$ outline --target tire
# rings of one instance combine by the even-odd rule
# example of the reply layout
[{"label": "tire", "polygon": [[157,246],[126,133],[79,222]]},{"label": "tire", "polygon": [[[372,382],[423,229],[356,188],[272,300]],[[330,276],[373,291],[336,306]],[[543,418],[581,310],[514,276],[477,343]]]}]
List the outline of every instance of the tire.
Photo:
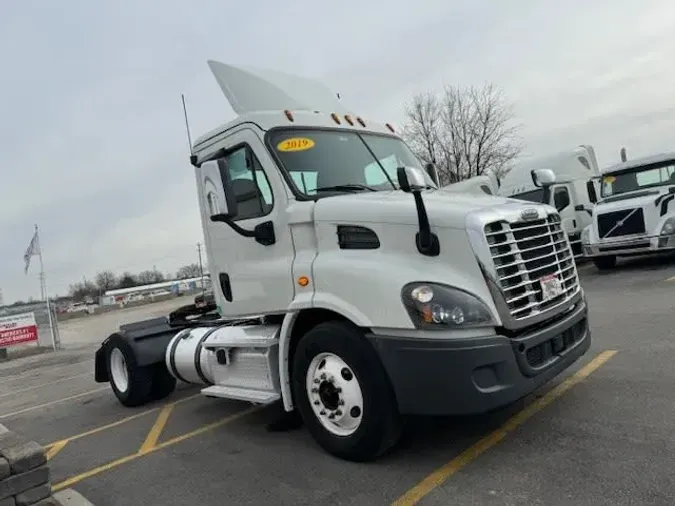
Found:
[{"label": "tire", "polygon": [[[345,460],[363,462],[373,460],[383,454],[398,442],[402,431],[402,419],[398,411],[395,396],[387,374],[375,350],[367,340],[362,330],[350,323],[339,321],[330,321],[319,324],[302,337],[294,354],[292,372],[292,388],[296,406],[308,430],[317,443],[328,453]],[[338,415],[333,420],[329,420],[329,414]]]},{"label": "tire", "polygon": [[155,401],[163,400],[170,395],[175,390],[177,382],[175,377],[171,375],[166,366],[162,361],[161,363],[155,364],[153,374],[151,390],[151,399]]},{"label": "tire", "polygon": [[136,407],[152,401],[152,390],[154,375],[153,366],[138,367],[132,349],[120,335],[113,334],[106,350],[106,362],[110,384],[115,395],[122,405],[129,407]]},{"label": "tire", "polygon": [[611,256],[595,257],[592,260],[597,269],[603,271],[609,270],[613,269],[616,265],[617,261],[617,257],[612,255]]}]

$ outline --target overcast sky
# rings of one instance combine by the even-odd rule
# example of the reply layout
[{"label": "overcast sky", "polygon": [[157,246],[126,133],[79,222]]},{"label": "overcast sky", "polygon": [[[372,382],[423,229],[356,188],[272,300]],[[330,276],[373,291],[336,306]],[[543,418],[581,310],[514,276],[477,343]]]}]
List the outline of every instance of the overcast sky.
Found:
[{"label": "overcast sky", "polygon": [[626,146],[629,157],[675,149],[675,2],[664,0],[547,0],[359,1],[324,2],[293,0],[284,2],[160,1],[25,0],[0,2],[0,55],[3,66],[0,93],[0,284],[6,302],[39,296],[37,257],[28,275],[24,275],[22,257],[36,222],[40,226],[49,293],[66,294],[69,284],[104,269],[139,271],[155,266],[166,273],[197,260],[196,244],[202,237],[179,95],[186,93],[193,137],[234,117],[205,63],[207,59],[283,70],[322,79],[365,117],[401,124],[403,104],[414,92],[437,89],[445,83],[468,84],[492,81],[504,88],[524,129],[527,152],[536,155],[584,143],[594,145],[602,166],[618,160],[620,146]]}]

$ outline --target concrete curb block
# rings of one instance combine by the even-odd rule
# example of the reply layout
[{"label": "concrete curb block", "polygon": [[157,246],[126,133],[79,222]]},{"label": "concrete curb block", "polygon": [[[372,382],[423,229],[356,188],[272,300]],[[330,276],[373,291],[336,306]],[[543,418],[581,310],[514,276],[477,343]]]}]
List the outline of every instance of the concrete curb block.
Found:
[{"label": "concrete curb block", "polygon": [[53,495],[53,497],[56,501],[59,506],[93,506],[93,504],[76,491],[72,489],[65,489]]},{"label": "concrete curb block", "polygon": [[32,441],[0,424],[0,506],[91,506],[90,502],[72,489],[67,489],[55,495],[52,495],[51,477],[44,447],[36,442]]}]

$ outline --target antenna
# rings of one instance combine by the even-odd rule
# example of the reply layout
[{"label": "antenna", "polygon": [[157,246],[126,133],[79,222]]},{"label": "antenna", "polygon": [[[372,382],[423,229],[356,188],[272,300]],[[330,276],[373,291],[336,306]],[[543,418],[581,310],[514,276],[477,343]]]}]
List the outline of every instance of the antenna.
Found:
[{"label": "antenna", "polygon": [[192,142],[191,137],[189,124],[186,105],[185,98],[184,94],[181,94],[181,97],[184,114],[186,130],[189,146],[190,156],[190,160],[193,165],[196,163],[196,157],[193,152]]}]

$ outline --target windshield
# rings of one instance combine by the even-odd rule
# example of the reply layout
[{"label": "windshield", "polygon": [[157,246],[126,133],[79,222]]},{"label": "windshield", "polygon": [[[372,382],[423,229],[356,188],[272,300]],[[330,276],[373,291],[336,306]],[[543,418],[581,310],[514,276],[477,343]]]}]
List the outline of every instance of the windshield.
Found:
[{"label": "windshield", "polygon": [[341,130],[289,129],[280,129],[269,133],[269,140],[272,148],[280,160],[282,167],[290,176],[298,192],[307,196],[322,194],[322,188],[340,191],[388,190],[397,189],[397,167],[408,166],[419,168],[423,173],[428,186],[435,186],[431,179],[405,143],[397,137]]},{"label": "windshield", "polygon": [[602,198],[606,198],[611,196],[649,188],[667,185],[675,185],[675,160],[656,165],[652,165],[645,167],[638,167],[631,171],[605,175],[602,179],[601,192]]}]

